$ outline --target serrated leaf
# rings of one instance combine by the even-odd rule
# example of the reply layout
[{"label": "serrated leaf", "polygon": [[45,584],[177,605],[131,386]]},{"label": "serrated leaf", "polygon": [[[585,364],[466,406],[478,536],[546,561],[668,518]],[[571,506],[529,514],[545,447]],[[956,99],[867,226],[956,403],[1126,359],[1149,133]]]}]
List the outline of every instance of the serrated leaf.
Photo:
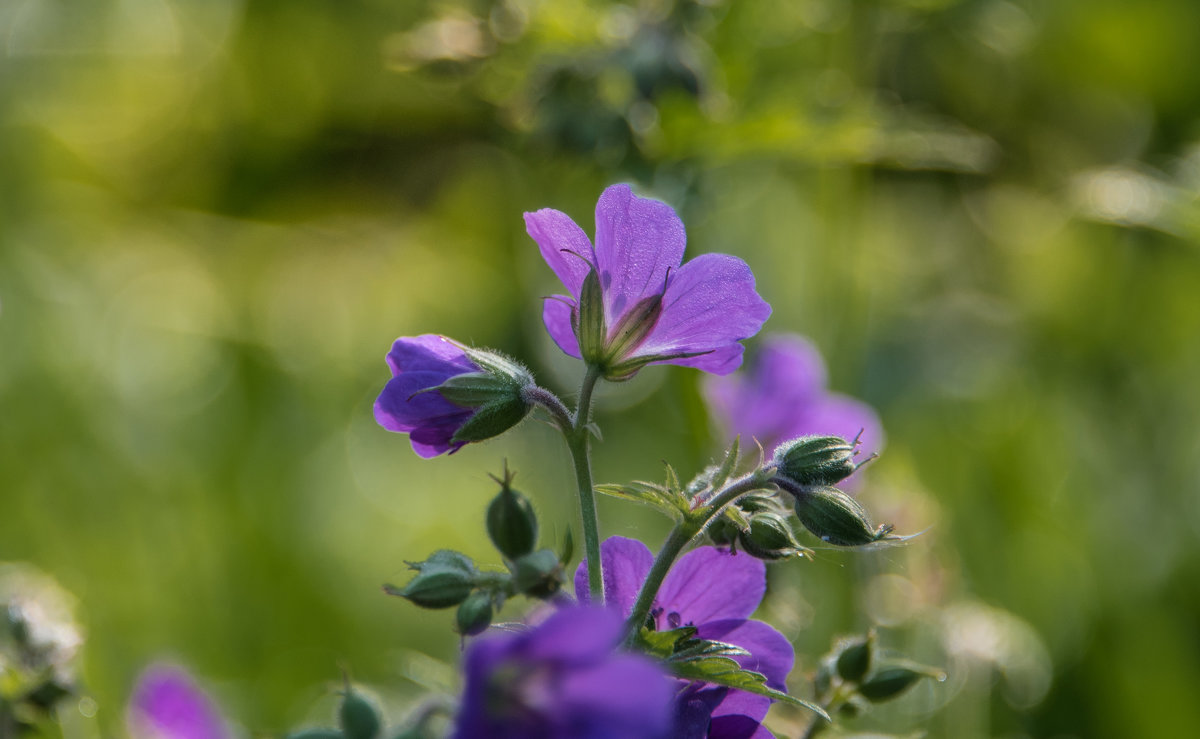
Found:
[{"label": "serrated leaf", "polygon": [[678,494],[674,494],[658,485],[641,481],[636,481],[626,484],[602,484],[594,486],[594,490],[602,494],[649,505],[661,511],[674,519],[682,512],[687,510],[687,501]]},{"label": "serrated leaf", "polygon": [[711,657],[725,657],[746,656],[751,655],[749,651],[736,645],[716,641],[700,639],[691,639],[676,645],[676,651],[668,658],[668,662],[680,662]]},{"label": "serrated leaf", "polygon": [[832,721],[826,711],[816,704],[795,697],[769,687],[765,684],[766,678],[760,673],[743,669],[733,658],[712,656],[678,662],[670,661],[666,663],[676,677],[687,680],[701,681],[741,690],[791,704],[812,711],[826,720]]},{"label": "serrated leaf", "polygon": [[686,626],[668,631],[657,631],[643,626],[639,632],[637,645],[641,651],[664,660],[669,658],[675,653],[678,646],[688,640],[693,638],[697,630],[696,626]]},{"label": "serrated leaf", "polygon": [[737,465],[739,455],[740,443],[740,437],[736,436],[727,451],[723,460],[714,473],[712,477],[711,484],[712,489],[716,490],[723,487]]}]

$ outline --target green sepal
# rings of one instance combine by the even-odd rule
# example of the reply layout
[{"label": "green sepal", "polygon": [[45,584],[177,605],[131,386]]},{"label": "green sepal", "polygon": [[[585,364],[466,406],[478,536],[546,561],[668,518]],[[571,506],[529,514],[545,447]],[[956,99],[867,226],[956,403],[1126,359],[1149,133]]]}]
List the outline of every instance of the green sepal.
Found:
[{"label": "green sepal", "polygon": [[583,360],[589,364],[605,366],[605,347],[607,336],[607,330],[602,291],[597,271],[593,267],[585,277],[581,286],[577,310],[575,312],[575,331]]},{"label": "green sepal", "polygon": [[557,554],[552,549],[541,549],[522,556],[514,561],[512,568],[514,583],[518,591],[528,596],[539,598],[548,598],[559,590],[563,581],[563,568]]},{"label": "green sepal", "polygon": [[519,397],[519,387],[509,380],[487,372],[473,372],[453,376],[434,388],[447,400],[462,407],[474,408],[491,402]]},{"label": "green sepal", "polygon": [[842,680],[855,683],[861,682],[870,670],[873,661],[875,634],[873,630],[864,637],[858,637],[849,640],[840,646],[835,663],[837,673]]},{"label": "green sepal", "polygon": [[873,703],[884,702],[898,697],[909,690],[922,678],[930,678],[940,681],[945,679],[945,673],[934,668],[907,661],[893,661],[880,666],[859,685],[857,693]]},{"label": "green sepal", "polygon": [[721,463],[712,474],[708,486],[715,490],[723,487],[733,472],[739,460],[740,446],[740,437],[736,435],[733,441],[728,448]]},{"label": "green sepal", "polygon": [[380,733],[382,726],[382,721],[378,710],[362,695],[348,688],[339,709],[338,715],[340,728],[346,739],[375,739]]},{"label": "green sepal", "polygon": [[508,430],[524,419],[533,406],[518,396],[514,396],[490,402],[480,406],[476,411],[456,432],[451,439],[452,443],[479,441],[494,437]]},{"label": "green sepal", "polygon": [[485,372],[498,376],[507,380],[514,386],[518,388],[534,384],[534,378],[528,369],[518,362],[497,352],[469,347],[463,347],[464,352],[468,358]]}]

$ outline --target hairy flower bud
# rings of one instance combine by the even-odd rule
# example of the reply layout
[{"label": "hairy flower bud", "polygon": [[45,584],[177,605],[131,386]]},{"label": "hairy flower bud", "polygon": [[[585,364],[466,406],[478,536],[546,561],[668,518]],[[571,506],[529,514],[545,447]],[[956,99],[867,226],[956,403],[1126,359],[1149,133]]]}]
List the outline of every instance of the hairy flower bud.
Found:
[{"label": "hairy flower bud", "polygon": [[844,680],[850,682],[860,682],[870,670],[872,662],[874,649],[874,631],[867,635],[851,639],[842,644],[836,658],[836,667],[838,675]]},{"label": "hairy flower bud", "polygon": [[773,481],[795,496],[795,511],[802,524],[812,533],[823,541],[839,546],[858,546],[872,543],[885,538],[893,530],[889,524],[873,528],[866,510],[855,500],[838,489],[828,486],[800,487],[777,477]]},{"label": "hairy flower bud", "polygon": [[775,452],[774,460],[779,474],[802,486],[819,485],[832,485],[851,475],[857,467],[854,461],[855,444],[836,436],[804,436],[781,444]]},{"label": "hairy flower bud", "polygon": [[532,597],[548,598],[559,590],[563,581],[562,566],[556,553],[549,549],[542,549],[522,556],[515,560],[513,567],[514,581],[518,591]]},{"label": "hairy flower bud", "polygon": [[456,622],[459,633],[465,636],[471,636],[483,632],[491,623],[494,612],[491,593],[483,591],[476,591],[460,604],[456,613]]},{"label": "hairy flower bud", "polygon": [[774,561],[802,555],[807,550],[796,541],[791,528],[785,519],[775,513],[759,513],[750,518],[749,529],[738,533],[738,541],[745,552],[759,559]]},{"label": "hairy flower bud", "polygon": [[531,552],[536,545],[538,529],[537,519],[529,500],[523,495],[511,487],[512,476],[506,470],[504,478],[500,480],[501,489],[488,506],[486,520],[488,535],[495,546],[506,558],[515,559]]},{"label": "hairy flower bud", "polygon": [[450,550],[439,550],[422,563],[409,563],[410,568],[419,572],[403,589],[385,584],[385,592],[408,599],[420,607],[434,609],[456,606],[466,599],[474,586],[477,572],[473,562],[466,556]]},{"label": "hairy flower bud", "polygon": [[363,696],[347,686],[338,714],[340,727],[345,739],[374,739],[380,734],[382,723],[378,710]]},{"label": "hairy flower bud", "polygon": [[874,672],[859,686],[858,693],[868,700],[874,703],[884,702],[898,697],[908,690],[922,678],[931,678],[940,681],[945,679],[945,674],[935,669],[916,664],[904,662],[897,662],[881,666]]}]

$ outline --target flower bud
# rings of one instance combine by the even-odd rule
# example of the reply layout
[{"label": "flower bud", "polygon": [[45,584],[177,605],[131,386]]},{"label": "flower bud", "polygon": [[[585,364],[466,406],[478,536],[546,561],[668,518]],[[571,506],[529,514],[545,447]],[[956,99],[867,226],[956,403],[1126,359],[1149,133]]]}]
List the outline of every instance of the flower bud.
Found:
[{"label": "flower bud", "polygon": [[785,519],[774,513],[760,513],[751,517],[749,529],[738,533],[738,541],[745,552],[759,559],[774,561],[804,555],[805,549],[795,539],[791,528]]},{"label": "flower bud", "polygon": [[559,590],[563,581],[562,566],[555,552],[549,549],[542,549],[517,558],[513,565],[514,582],[518,591],[532,597],[548,598]]},{"label": "flower bud", "polygon": [[374,739],[380,734],[382,723],[377,709],[364,697],[348,687],[339,710],[339,724],[346,739]]},{"label": "flower bud", "polygon": [[488,534],[495,547],[507,558],[514,559],[531,552],[536,545],[538,528],[537,519],[530,503],[526,497],[512,488],[510,484],[512,478],[506,470],[505,476],[501,481],[501,490],[491,502],[487,510],[486,521]]},{"label": "flower bud", "polygon": [[837,436],[803,436],[780,445],[775,453],[774,460],[780,474],[800,485],[832,485],[844,479],[854,472],[857,467],[853,459],[856,445]]},{"label": "flower bud", "polygon": [[705,532],[714,545],[728,548],[738,541],[740,530],[737,524],[725,515],[718,515],[708,525]]},{"label": "flower bud", "polygon": [[499,435],[521,421],[534,405],[524,397],[523,389],[534,384],[533,376],[520,364],[494,352],[464,347],[464,354],[481,370],[451,376],[434,388],[445,399],[458,406],[475,409],[475,413],[457,429],[451,439],[453,443],[479,441]]},{"label": "flower bud", "polygon": [[944,675],[925,667],[901,663],[882,666],[859,686],[858,693],[868,700],[874,703],[884,702],[899,697],[923,677],[932,677],[936,679],[944,679]]},{"label": "flower bud", "polygon": [[840,648],[836,661],[836,667],[838,675],[847,682],[860,682],[869,671],[871,666],[874,649],[874,631],[863,637],[858,637],[845,642]]},{"label": "flower bud", "polygon": [[801,489],[793,487],[789,488],[778,477],[774,481],[795,495],[795,511],[802,524],[812,533],[823,541],[839,546],[857,546],[872,543],[886,537],[893,530],[888,524],[873,529],[866,510],[855,500],[836,488],[824,486]]},{"label": "flower bud", "polygon": [[478,634],[487,629],[491,622],[493,615],[492,595],[484,591],[476,591],[460,604],[456,613],[456,620],[459,633],[465,636],[470,636]]},{"label": "flower bud", "polygon": [[385,592],[407,598],[419,607],[434,609],[451,607],[460,604],[471,593],[477,573],[473,562],[463,554],[449,550],[439,550],[422,563],[409,563],[410,568],[419,572],[403,589],[385,584]]}]

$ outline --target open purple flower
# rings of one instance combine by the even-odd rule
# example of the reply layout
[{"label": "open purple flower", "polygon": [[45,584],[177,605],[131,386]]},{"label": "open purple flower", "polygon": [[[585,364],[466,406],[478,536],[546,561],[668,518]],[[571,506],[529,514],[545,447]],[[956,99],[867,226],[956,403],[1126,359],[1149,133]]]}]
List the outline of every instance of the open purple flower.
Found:
[{"label": "open purple flower", "polygon": [[[794,651],[788,639],[766,623],[748,619],[761,601],[766,589],[765,566],[759,559],[710,547],[699,547],[680,558],[664,580],[650,612],[657,631],[695,625],[698,638],[724,642],[744,648],[751,654],[735,658],[743,668],[764,674],[767,686],[786,691],[786,678],[794,663]],[[692,683],[679,692],[676,701],[676,727],[674,736],[683,739],[761,739],[772,735],[760,725],[769,708],[770,698],[704,683]],[[627,617],[654,560],[650,550],[638,540],[612,536],[602,543],[602,561],[606,603]],[[585,560],[575,572],[576,595],[583,604],[590,602]]]},{"label": "open purple flower", "polygon": [[422,457],[429,458],[448,452],[453,453],[467,443],[498,435],[523,419],[532,406],[524,397],[523,389],[533,384],[532,378],[523,367],[497,354],[465,347],[443,336],[427,334],[415,337],[401,337],[395,341],[387,359],[393,375],[376,401],[373,411],[377,422],[387,430],[409,434],[413,450]]},{"label": "open purple flower", "polygon": [[686,240],[684,226],[674,210],[660,201],[636,197],[627,185],[613,185],[602,193],[595,210],[595,245],[570,217],[551,208],[524,214],[528,233],[538,244],[543,257],[571,295],[554,295],[545,301],[543,319],[549,334],[563,351],[602,368],[608,380],[626,379],[651,362],[691,366],[715,374],[726,375],[740,366],[743,348],[739,342],[757,333],[772,308],[756,293],[754,276],[744,261],[727,254],[703,254],[681,266]]},{"label": "open purple flower", "polygon": [[219,711],[186,671],[174,666],[159,664],[148,667],[139,677],[128,709],[127,722],[130,735],[136,739],[228,739],[231,735]]},{"label": "open purple flower", "polygon": [[867,455],[880,452],[886,439],[878,417],[870,406],[853,398],[828,391],[826,367],[818,350],[807,339],[794,335],[776,335],[767,338],[749,370],[726,378],[712,378],[704,385],[704,393],[718,421],[728,432],[758,439],[770,453],[782,441],[810,434],[833,435],[852,440],[860,436],[860,451]]},{"label": "open purple flower", "polygon": [[465,660],[466,687],[453,736],[458,739],[662,739],[671,737],[674,684],[659,666],[643,656],[616,651],[624,627],[621,619],[610,610],[572,606],[561,610],[530,631],[489,635],[474,642],[468,650]]}]

